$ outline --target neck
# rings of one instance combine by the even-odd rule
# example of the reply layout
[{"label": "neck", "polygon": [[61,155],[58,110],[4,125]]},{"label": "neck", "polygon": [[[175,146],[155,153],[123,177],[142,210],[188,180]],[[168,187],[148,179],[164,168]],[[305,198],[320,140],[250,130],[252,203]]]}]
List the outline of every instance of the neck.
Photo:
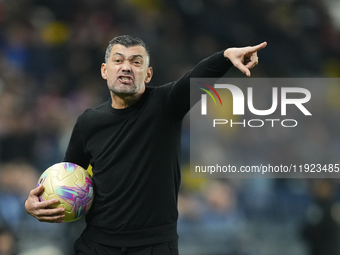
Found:
[{"label": "neck", "polygon": [[145,88],[143,88],[143,90],[137,94],[116,94],[112,92],[111,93],[112,104],[110,105],[115,109],[123,109],[128,107],[134,104],[138,101],[139,101],[145,91]]}]

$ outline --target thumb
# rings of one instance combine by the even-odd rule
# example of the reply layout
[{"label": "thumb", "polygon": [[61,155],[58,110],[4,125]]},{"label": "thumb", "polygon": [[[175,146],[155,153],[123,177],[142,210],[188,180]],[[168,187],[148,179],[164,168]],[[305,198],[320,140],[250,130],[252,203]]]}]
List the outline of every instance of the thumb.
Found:
[{"label": "thumb", "polygon": [[234,66],[239,69],[241,72],[245,74],[249,77],[251,75],[250,71],[243,63],[240,62]]},{"label": "thumb", "polygon": [[39,185],[39,186],[32,190],[31,189],[31,194],[35,196],[39,195],[44,189],[44,186],[43,185]]}]

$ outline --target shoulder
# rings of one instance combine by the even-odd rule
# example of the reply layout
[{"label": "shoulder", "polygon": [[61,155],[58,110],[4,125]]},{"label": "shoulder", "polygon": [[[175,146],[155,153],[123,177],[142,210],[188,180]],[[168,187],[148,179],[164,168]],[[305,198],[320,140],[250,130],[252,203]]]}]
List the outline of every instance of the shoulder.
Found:
[{"label": "shoulder", "polygon": [[86,109],[80,116],[88,116],[95,115],[99,113],[103,113],[107,112],[108,106],[109,104],[110,106],[110,100],[107,101],[97,106],[90,108]]},{"label": "shoulder", "polygon": [[146,88],[146,93],[148,98],[155,102],[161,103],[163,105],[164,103],[168,103],[169,97],[171,93],[173,86],[174,82],[171,82],[169,83],[154,87],[148,86]]},{"label": "shoulder", "polygon": [[160,94],[165,94],[166,96],[173,86],[174,82],[169,82],[169,83],[158,86],[146,86],[146,92],[152,95],[153,94],[159,95]]},{"label": "shoulder", "polygon": [[109,100],[95,107],[86,109],[78,118],[77,122],[89,121],[102,116],[103,115],[107,114],[108,110],[108,108]]}]

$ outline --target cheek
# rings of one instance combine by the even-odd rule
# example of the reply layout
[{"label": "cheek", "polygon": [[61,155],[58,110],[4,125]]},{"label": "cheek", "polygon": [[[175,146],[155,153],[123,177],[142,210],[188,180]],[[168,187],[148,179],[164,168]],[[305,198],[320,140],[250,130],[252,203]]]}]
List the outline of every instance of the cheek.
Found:
[{"label": "cheek", "polygon": [[107,70],[106,74],[106,78],[109,82],[110,79],[111,81],[116,80],[117,75],[117,71],[115,70],[114,70],[110,69],[112,70]]},{"label": "cheek", "polygon": [[143,70],[143,71],[138,72],[138,74],[137,74],[140,81],[144,82],[146,80],[147,76],[147,72]]},{"label": "cheek", "polygon": [[115,76],[111,75],[108,73],[106,76],[106,81],[108,85],[114,84],[116,79],[115,80]]}]

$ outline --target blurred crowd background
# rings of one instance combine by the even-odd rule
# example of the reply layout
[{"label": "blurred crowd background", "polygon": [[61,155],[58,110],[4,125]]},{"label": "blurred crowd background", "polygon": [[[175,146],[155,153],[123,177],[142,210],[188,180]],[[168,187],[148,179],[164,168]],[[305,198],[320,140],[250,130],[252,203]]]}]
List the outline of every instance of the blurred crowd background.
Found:
[{"label": "blurred crowd background", "polygon": [[[60,224],[40,223],[24,211],[24,202],[42,172],[54,163],[61,162],[76,118],[87,108],[108,100],[109,96],[105,81],[100,77],[100,68],[108,42],[115,36],[123,34],[137,35],[149,45],[154,76],[150,86],[158,86],[179,78],[199,61],[215,52],[229,47],[254,45],[263,41],[269,42],[267,48],[259,53],[260,64],[252,71],[253,77],[340,77],[340,2],[336,0],[128,0],[120,1],[104,0],[0,0],[0,255],[71,255],[74,242],[84,228],[84,221]],[[191,179],[188,172],[189,156],[189,119],[185,118],[183,130],[183,175],[179,203],[180,216],[178,225],[180,250],[182,255],[278,255],[339,254],[340,194],[338,179]],[[335,120],[311,131],[305,139],[311,139],[308,148],[302,147],[298,150],[309,152],[316,143],[340,158],[339,120]],[[245,158],[252,158],[259,139],[243,139],[244,147],[236,147]],[[333,113],[340,114],[340,85],[332,87],[329,100]],[[232,77],[245,77],[238,70],[233,69],[226,75]],[[292,156],[294,151],[288,145],[282,152]],[[317,154],[324,161],[327,153]]]}]

